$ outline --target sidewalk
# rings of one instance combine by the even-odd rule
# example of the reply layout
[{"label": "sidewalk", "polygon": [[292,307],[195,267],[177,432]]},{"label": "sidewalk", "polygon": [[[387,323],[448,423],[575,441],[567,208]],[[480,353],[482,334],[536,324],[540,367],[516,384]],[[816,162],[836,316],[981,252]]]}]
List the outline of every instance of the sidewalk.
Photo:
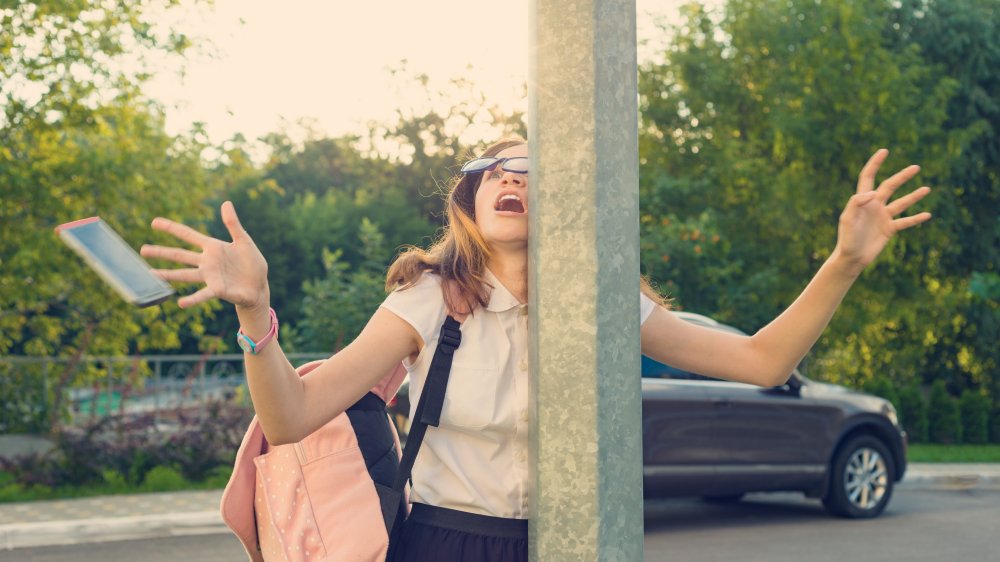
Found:
[{"label": "sidewalk", "polygon": [[[219,515],[219,506],[222,490],[142,494],[135,495],[0,504],[0,550],[38,546],[96,542],[228,532]],[[952,464],[910,463],[904,480],[897,489],[932,489],[955,490],[980,489],[1000,490],[1000,464],[984,463]]]}]

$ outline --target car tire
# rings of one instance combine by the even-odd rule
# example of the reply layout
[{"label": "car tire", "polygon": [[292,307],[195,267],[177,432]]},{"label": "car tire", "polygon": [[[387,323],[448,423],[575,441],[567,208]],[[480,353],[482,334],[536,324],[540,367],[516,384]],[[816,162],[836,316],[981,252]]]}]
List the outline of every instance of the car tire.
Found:
[{"label": "car tire", "polygon": [[873,518],[881,514],[890,500],[894,486],[894,461],[888,449],[882,441],[871,435],[860,435],[852,438],[841,447],[832,462],[830,469],[830,483],[823,503],[828,511],[838,516],[848,518]]}]

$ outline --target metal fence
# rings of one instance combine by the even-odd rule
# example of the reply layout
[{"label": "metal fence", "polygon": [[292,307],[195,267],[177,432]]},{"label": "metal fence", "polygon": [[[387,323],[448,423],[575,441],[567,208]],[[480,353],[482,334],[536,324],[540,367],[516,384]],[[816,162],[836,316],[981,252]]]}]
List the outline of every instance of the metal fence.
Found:
[{"label": "metal fence", "polygon": [[[243,354],[220,354],[216,355],[149,355],[71,358],[47,357],[0,357],[0,433],[44,433],[55,424],[80,425],[111,415],[152,415],[156,421],[167,420],[186,408],[197,408],[212,400],[243,400],[249,408]],[[295,365],[330,356],[322,353],[287,354],[290,362]]]}]

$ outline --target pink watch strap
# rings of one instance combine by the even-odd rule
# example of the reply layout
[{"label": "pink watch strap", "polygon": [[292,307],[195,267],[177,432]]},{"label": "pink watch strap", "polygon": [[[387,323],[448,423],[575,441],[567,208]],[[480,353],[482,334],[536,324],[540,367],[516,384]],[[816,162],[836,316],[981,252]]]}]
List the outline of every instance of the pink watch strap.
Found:
[{"label": "pink watch strap", "polygon": [[253,355],[257,354],[271,341],[278,335],[278,322],[276,314],[273,308],[269,308],[270,328],[266,334],[258,341],[254,342],[250,337],[245,334],[242,327],[238,330],[237,341],[239,345],[244,351]]}]

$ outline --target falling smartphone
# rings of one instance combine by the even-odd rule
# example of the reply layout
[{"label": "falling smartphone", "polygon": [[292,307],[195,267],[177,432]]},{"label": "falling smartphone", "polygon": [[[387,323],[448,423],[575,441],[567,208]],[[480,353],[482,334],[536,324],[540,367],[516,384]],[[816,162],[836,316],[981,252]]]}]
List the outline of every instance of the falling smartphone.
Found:
[{"label": "falling smartphone", "polygon": [[174,294],[173,288],[166,282],[154,274],[151,267],[106,223],[97,216],[85,219],[69,222],[56,227],[55,231],[64,242],[84,259],[87,264],[93,269],[127,301],[139,307],[146,307],[161,303]]}]

